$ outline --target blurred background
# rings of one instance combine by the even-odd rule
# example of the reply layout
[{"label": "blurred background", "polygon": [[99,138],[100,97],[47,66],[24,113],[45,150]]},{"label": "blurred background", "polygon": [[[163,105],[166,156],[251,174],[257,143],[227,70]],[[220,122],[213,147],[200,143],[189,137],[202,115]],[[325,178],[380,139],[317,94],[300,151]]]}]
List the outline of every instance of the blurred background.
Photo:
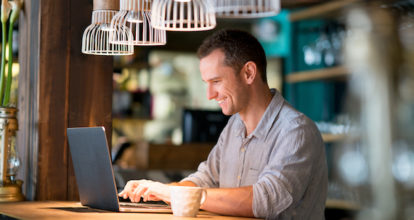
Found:
[{"label": "blurred background", "polygon": [[289,103],[315,121],[323,136],[325,142],[329,171],[329,185],[326,212],[326,219],[413,219],[414,213],[414,29],[414,0],[380,1],[351,1],[285,1],[282,5],[282,10],[277,16],[257,19],[218,19],[216,28],[211,31],[184,33],[167,31],[167,45],[158,47],[135,47],[133,55],[114,57],[112,119],[112,158],[115,165],[117,182],[120,189],[130,179],[147,178],[163,182],[178,181],[196,169],[199,163],[207,158],[208,153],[214,145],[228,118],[222,114],[217,104],[206,99],[206,86],[201,80],[196,53],[197,48],[205,37],[222,28],[236,28],[248,31],[258,38],[265,49],[268,61],[268,85],[279,90]]},{"label": "blurred background", "polygon": [[[326,219],[411,219],[414,213],[414,151],[413,147],[414,131],[414,29],[413,25],[414,1],[371,1],[367,2],[345,1],[325,1],[304,6],[296,5],[291,8],[284,8],[278,16],[267,18],[243,20],[219,19],[217,29],[235,27],[248,31],[257,37],[265,49],[268,60],[268,83],[273,88],[277,88],[291,104],[316,122],[324,138],[329,168],[329,184]],[[193,33],[167,33],[168,41],[167,46],[146,48],[136,46],[134,55],[114,58],[113,129],[113,158],[119,169],[119,181],[124,183],[130,178],[150,178],[165,182],[178,180],[194,170],[198,162],[185,167],[154,164],[151,149],[163,146],[177,147],[158,159],[180,164],[180,159],[174,162],[174,152],[195,150],[204,155],[181,160],[203,159],[209,148],[213,146],[227,118],[221,114],[217,104],[207,100],[205,84],[201,80],[195,51],[203,39],[213,31]],[[333,2],[342,2],[334,7]]]}]

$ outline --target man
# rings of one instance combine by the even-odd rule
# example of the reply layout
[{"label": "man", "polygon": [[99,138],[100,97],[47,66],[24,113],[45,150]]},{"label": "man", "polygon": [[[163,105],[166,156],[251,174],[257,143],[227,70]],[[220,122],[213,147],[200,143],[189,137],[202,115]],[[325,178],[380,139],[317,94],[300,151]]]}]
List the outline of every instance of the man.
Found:
[{"label": "man", "polygon": [[[207,198],[200,208],[220,214],[275,219],[323,219],[327,187],[327,168],[323,142],[319,131],[311,120],[291,107],[277,91],[268,87],[266,76],[266,59],[264,51],[259,42],[248,33],[235,30],[221,30],[206,39],[198,50],[202,79],[207,85],[207,98],[216,100],[225,115],[232,115],[207,160],[199,165],[198,171],[174,185],[198,186],[207,188]],[[146,200],[161,199],[170,202],[168,187],[163,184],[146,180],[128,182],[125,188],[119,195],[137,202],[142,197]]]}]

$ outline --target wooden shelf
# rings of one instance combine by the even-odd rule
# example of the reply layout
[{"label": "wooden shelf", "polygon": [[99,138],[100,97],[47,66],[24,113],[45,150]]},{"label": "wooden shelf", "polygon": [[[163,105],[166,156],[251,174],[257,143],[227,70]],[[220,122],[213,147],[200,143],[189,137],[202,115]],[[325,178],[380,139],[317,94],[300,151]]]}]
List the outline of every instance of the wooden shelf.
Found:
[{"label": "wooden shelf", "polygon": [[360,206],[359,205],[349,201],[334,199],[327,199],[326,204],[326,209],[339,209],[343,210],[356,211],[360,210]]},{"label": "wooden shelf", "polygon": [[309,81],[318,80],[334,79],[346,77],[348,74],[349,76],[349,71],[343,66],[339,66],[337,67],[333,67],[322,69],[308,71],[294,72],[289,74],[285,76],[285,81],[289,83],[293,83]]},{"label": "wooden shelf", "polygon": [[196,170],[198,166],[201,162],[206,160],[210,152],[214,146],[214,143],[188,143],[177,146],[169,144],[150,144],[147,151],[148,153],[148,165],[147,169],[174,170]]},{"label": "wooden shelf", "polygon": [[330,1],[326,3],[320,4],[316,6],[310,7],[306,9],[291,13],[289,18],[291,22],[293,22],[308,19],[316,18],[329,17],[329,15],[334,15],[331,17],[337,17],[338,15],[338,11],[353,4],[359,2],[363,2],[360,0],[339,0],[335,1]]},{"label": "wooden shelf", "polygon": [[125,116],[126,117],[120,116],[113,116],[112,119],[113,121],[120,122],[147,122],[153,119],[150,118],[135,117]]},{"label": "wooden shelf", "polygon": [[329,143],[341,141],[345,139],[346,137],[346,135],[344,134],[333,134],[323,133],[322,136],[322,138],[325,143]]}]

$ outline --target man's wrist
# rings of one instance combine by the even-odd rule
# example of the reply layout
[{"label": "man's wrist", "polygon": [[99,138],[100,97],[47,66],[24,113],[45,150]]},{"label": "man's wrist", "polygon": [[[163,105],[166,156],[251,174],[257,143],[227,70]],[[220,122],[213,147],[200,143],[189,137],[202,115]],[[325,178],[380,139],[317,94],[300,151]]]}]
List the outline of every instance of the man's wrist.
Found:
[{"label": "man's wrist", "polygon": [[172,182],[166,185],[170,186],[179,186],[179,182]]},{"label": "man's wrist", "polygon": [[173,186],[190,186],[195,187],[197,186],[194,182],[190,181],[182,181],[178,182],[173,182],[166,185]]}]

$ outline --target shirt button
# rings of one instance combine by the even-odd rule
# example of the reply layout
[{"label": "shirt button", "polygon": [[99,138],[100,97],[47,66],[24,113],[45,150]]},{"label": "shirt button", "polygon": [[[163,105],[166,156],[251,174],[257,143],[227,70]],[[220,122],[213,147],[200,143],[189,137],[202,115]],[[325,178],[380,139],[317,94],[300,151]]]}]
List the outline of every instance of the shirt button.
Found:
[{"label": "shirt button", "polygon": [[245,152],[245,148],[243,148],[245,147],[241,148],[241,152]]},{"label": "shirt button", "polygon": [[238,174],[237,179],[240,180],[241,178],[240,174],[239,176]]}]

